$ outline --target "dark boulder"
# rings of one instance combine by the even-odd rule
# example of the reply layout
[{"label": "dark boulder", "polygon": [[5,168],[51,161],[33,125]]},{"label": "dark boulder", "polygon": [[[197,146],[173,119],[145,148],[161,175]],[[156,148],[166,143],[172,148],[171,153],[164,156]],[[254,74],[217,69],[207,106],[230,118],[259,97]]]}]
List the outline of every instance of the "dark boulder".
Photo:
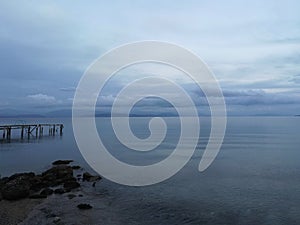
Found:
[{"label": "dark boulder", "polygon": [[33,177],[30,182],[30,190],[33,192],[37,192],[44,188],[48,186],[48,183],[45,181],[44,181],[42,176],[40,175],[36,175],[38,176]]},{"label": "dark boulder", "polygon": [[77,207],[82,210],[92,209],[93,207],[89,204],[84,204],[86,203],[82,204],[78,204]]},{"label": "dark boulder", "polygon": [[2,187],[2,185],[6,183],[9,179],[8,177],[2,177],[4,178],[0,179],[0,187]]},{"label": "dark boulder", "polygon": [[81,186],[80,185],[77,181],[69,181],[65,182],[63,186],[65,189],[66,190],[72,190],[77,188]]},{"label": "dark boulder", "polygon": [[16,174],[6,179],[4,183],[2,183],[1,188],[1,192],[3,199],[10,200],[16,200],[28,197],[30,193],[31,181],[34,177],[34,173],[19,173],[21,174]]},{"label": "dark boulder", "polygon": [[17,173],[7,178],[3,178],[3,180],[7,182],[12,180],[19,179],[30,179],[34,177],[35,177],[35,173],[31,172],[27,172],[29,173]]},{"label": "dark boulder", "polygon": [[93,182],[101,179],[101,177],[100,176],[96,176],[89,174],[91,173],[86,172],[84,173],[83,174],[83,181]]},{"label": "dark boulder", "polygon": [[[68,192],[81,186],[77,181],[77,177],[73,177],[73,169],[80,169],[80,166],[71,166],[67,165],[73,160],[59,160],[54,162],[54,166],[41,174],[36,175],[33,173],[23,173],[15,174],[11,176],[0,179],[0,200],[4,199],[7,200],[16,200],[27,197],[32,198],[45,198],[53,193],[58,194],[63,194]],[[96,181],[102,178],[99,176],[94,176],[88,173],[84,173],[83,178],[87,181]],[[54,190],[49,187],[58,187]]]},{"label": "dark boulder", "polygon": [[72,180],[74,179],[73,175],[73,171],[72,167],[64,165],[59,165],[61,166],[56,166],[42,173],[42,178],[43,182],[47,183],[47,186],[56,186],[64,183],[67,181]]},{"label": "dark boulder", "polygon": [[68,198],[71,199],[76,198],[74,197],[78,197],[74,194],[68,194]]},{"label": "dark boulder", "polygon": [[74,161],[72,160],[58,160],[56,161],[55,161],[51,164],[54,165],[67,165],[71,163],[72,162]]},{"label": "dark boulder", "polygon": [[71,169],[76,170],[81,169],[81,167],[77,165],[71,167],[73,168]]}]

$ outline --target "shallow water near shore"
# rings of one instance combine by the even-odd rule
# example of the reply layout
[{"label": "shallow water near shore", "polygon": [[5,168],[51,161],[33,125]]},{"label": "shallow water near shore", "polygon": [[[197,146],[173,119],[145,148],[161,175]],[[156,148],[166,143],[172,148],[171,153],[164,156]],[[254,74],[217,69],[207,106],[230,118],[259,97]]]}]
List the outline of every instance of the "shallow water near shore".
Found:
[{"label": "shallow water near shore", "polygon": [[[128,187],[104,180],[97,185],[96,190],[109,196],[109,201],[113,211],[118,212],[121,221],[131,224],[271,224],[300,224],[300,148],[300,117],[229,117],[226,134],[223,145],[216,159],[210,167],[202,173],[198,172],[198,165],[207,141],[210,129],[209,118],[200,118],[201,122],[200,140],[194,155],[190,161],[181,171],[171,178],[161,183],[145,187]],[[71,119],[52,118],[54,119],[28,119],[25,123],[36,122],[41,123],[45,122],[64,123],[65,127],[63,136],[50,137],[46,135],[39,139],[32,138],[19,141],[19,133],[14,133],[11,143],[0,143],[0,173],[2,177],[18,172],[30,171],[41,172],[53,161],[57,159],[73,159],[88,170],[92,170],[82,158],[73,136]],[[105,145],[109,147],[114,156],[126,162],[138,165],[150,164],[162,160],[173,150],[179,135],[180,130],[178,118],[166,118],[168,126],[167,137],[159,148],[146,154],[137,153],[126,148],[116,139],[111,128],[109,118],[96,118],[98,130]],[[140,138],[145,138],[149,133],[147,126],[148,118],[131,118],[133,132]],[[2,119],[1,124],[17,123],[17,119]]]}]

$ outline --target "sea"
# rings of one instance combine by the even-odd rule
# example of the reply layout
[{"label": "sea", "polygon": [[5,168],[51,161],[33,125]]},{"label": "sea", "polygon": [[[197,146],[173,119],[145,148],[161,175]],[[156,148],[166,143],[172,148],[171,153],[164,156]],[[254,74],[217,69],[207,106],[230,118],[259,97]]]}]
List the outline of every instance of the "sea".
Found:
[{"label": "sea", "polygon": [[[112,207],[119,212],[119,216],[128,224],[246,224],[293,225],[300,224],[300,117],[228,117],[226,132],[222,146],[216,158],[209,168],[202,172],[198,171],[198,166],[209,138],[210,130],[210,117],[201,117],[200,122],[200,137],[194,153],[190,160],[180,171],[170,178],[157,184],[141,187],[134,187],[118,184],[106,179],[101,180],[97,187],[98,191],[109,196]],[[44,130],[44,136],[39,138],[32,137],[21,140],[19,132],[14,131],[10,142],[1,140],[3,134],[0,134],[0,177],[8,176],[18,172],[31,171],[38,173],[50,167],[51,163],[58,159],[72,159],[87,170],[95,173],[83,157],[77,145],[74,137],[71,118],[27,118],[23,120],[8,118],[0,120],[0,124],[60,123],[64,124],[63,135],[50,136]],[[167,157],[175,149],[180,133],[180,122],[178,117],[168,117],[164,118],[168,127],[166,136],[162,143],[156,149],[145,154],[129,149],[120,142],[113,131],[110,118],[106,117],[96,118],[98,133],[105,146],[110,150],[112,155],[118,159],[134,165],[149,165],[160,161]],[[148,125],[150,118],[144,117],[131,117],[130,122],[132,131],[138,138],[147,138],[150,133]]]}]

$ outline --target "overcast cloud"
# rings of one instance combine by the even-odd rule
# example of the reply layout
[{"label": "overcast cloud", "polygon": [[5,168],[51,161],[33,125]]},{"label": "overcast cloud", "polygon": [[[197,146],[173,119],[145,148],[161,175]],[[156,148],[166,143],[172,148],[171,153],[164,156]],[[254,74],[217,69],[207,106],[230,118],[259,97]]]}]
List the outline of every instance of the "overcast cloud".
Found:
[{"label": "overcast cloud", "polygon": [[[50,111],[71,109],[74,92],[80,78],[90,63],[110,49],[129,42],[144,40],[160,40],[178,44],[191,50],[206,62],[218,79],[223,90],[227,105],[227,109],[230,115],[291,115],[300,114],[300,26],[299,1],[262,1],[256,0],[247,2],[237,1],[131,1],[93,1],[89,2],[57,1],[11,1],[0,1],[0,112],[19,111],[38,113]],[[147,65],[143,68],[132,69],[115,78],[108,84],[98,102],[98,106],[108,109],[117,93],[131,79],[147,73]],[[180,73],[162,69],[158,73],[173,79],[185,88],[199,107],[204,106],[206,102],[200,90]],[[155,99],[147,99],[139,106],[149,109],[149,101],[154,102],[153,107],[163,112],[169,105]]]}]

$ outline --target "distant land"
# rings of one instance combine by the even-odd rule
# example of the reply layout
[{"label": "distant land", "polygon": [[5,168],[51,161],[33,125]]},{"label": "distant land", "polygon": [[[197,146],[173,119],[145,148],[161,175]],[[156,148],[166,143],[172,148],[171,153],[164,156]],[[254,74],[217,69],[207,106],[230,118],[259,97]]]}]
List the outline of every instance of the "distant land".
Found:
[{"label": "distant land", "polygon": [[72,115],[72,110],[67,109],[65,110],[60,110],[52,111],[44,113],[32,113],[25,111],[26,112],[22,112],[12,109],[4,109],[0,110],[0,118],[42,118],[61,117],[71,117]]},{"label": "distant land", "polygon": [[38,114],[20,114],[15,115],[0,115],[0,118],[45,118],[45,116]]},{"label": "distant land", "polygon": [[[55,118],[55,117],[59,118],[63,118],[72,117],[72,111],[62,110],[64,111],[55,111],[43,114],[1,114],[0,112],[0,118]],[[179,116],[177,114],[167,113],[150,113],[148,114],[130,114],[130,117],[175,117]],[[96,112],[95,117],[111,117],[111,113],[97,113]],[[122,115],[118,115],[118,116],[122,117]]]},{"label": "distant land", "polygon": [[[72,117],[72,111],[71,109],[67,109],[57,110],[41,114],[31,114],[27,112],[21,113],[15,110],[5,109],[4,110],[0,110],[0,118],[43,118],[68,117]],[[174,117],[178,116],[177,113],[161,112],[151,112],[149,113],[141,112],[139,113],[132,113],[131,112],[130,117]],[[110,117],[112,113],[108,112],[100,112],[98,110],[95,114],[96,117]],[[121,115],[120,115],[118,116],[123,116]]]},{"label": "distant land", "polygon": [[[12,109],[0,109],[0,118],[65,118],[72,117],[72,110],[70,109],[64,109],[58,110],[42,113],[31,113],[27,111],[22,112]],[[175,112],[148,112],[142,111],[144,112],[132,112],[129,117],[176,117],[179,115]],[[264,117],[273,116],[289,116],[300,117],[300,114],[292,115],[260,114],[257,114],[253,115],[228,115],[229,117],[232,116],[239,116],[237,117],[250,116]],[[97,111],[95,114],[96,117],[110,117],[112,113],[105,111],[107,112],[101,112]],[[200,116],[206,117],[211,115],[207,114],[202,113]],[[117,115],[121,117],[125,115]]]}]

